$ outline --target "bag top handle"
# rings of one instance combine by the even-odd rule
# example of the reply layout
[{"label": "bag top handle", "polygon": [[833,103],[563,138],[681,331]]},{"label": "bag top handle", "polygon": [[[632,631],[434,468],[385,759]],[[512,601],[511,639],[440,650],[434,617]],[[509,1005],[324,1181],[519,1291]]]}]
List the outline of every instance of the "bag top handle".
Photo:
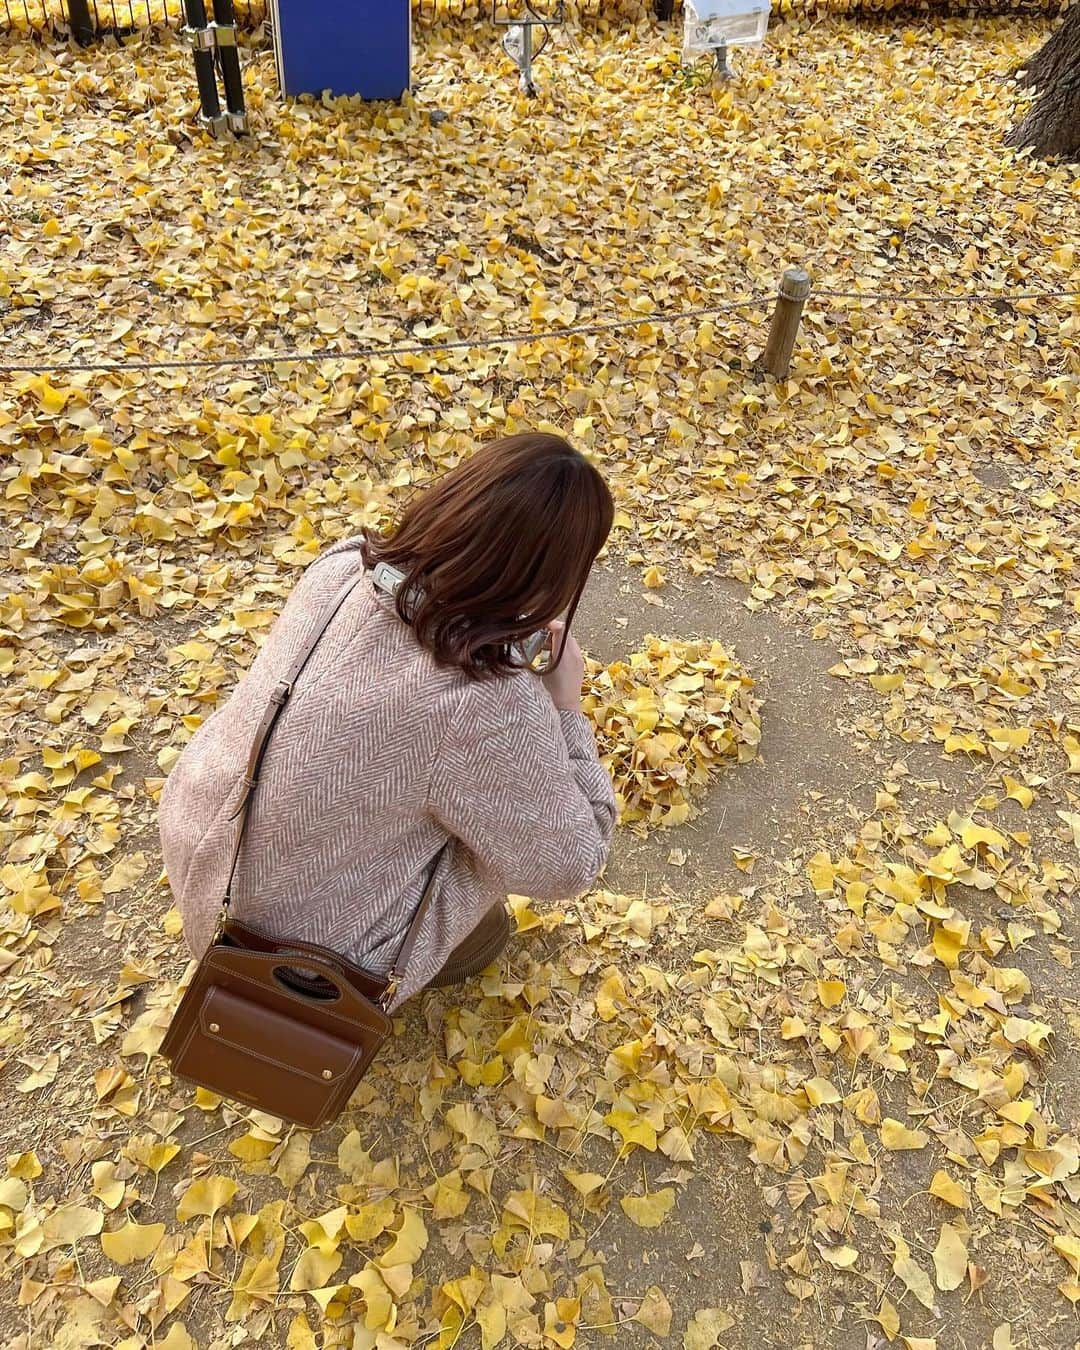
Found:
[{"label": "bag top handle", "polygon": [[[221,908],[221,921],[226,920],[232,899],[232,889],[247,822],[250,802],[258,783],[263,760],[270,737],[299,677],[323,635],[344,602],[366,575],[363,571],[351,578],[336,592],[306,638],[284,677],[276,684],[256,731],[243,777],[243,789],[239,802],[230,819],[240,818]],[[384,1008],[390,1003],[405,973],[432,897],[438,864],[449,843],[438,850],[420,901],[391,965],[386,987],[378,1000]]]}]

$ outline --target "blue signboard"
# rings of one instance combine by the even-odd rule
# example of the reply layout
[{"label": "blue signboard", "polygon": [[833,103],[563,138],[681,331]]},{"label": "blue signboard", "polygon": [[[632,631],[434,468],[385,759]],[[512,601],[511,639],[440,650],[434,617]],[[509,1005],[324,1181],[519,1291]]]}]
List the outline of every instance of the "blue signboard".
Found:
[{"label": "blue signboard", "polygon": [[290,0],[271,0],[272,22],[280,87],[287,96],[306,94],[358,95],[367,100],[397,100],[410,86],[411,0]]}]

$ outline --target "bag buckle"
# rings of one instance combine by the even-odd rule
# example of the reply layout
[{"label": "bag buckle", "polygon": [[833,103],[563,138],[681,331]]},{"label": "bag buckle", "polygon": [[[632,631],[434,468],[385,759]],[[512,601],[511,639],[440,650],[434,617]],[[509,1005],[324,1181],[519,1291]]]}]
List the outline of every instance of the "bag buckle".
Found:
[{"label": "bag buckle", "polygon": [[270,701],[279,706],[283,706],[288,699],[292,691],[292,686],[287,680],[280,680],[270,696]]},{"label": "bag buckle", "polygon": [[380,995],[378,1001],[381,1006],[385,1011],[396,995],[399,986],[401,977],[398,972],[392,970],[388,977],[386,986]]}]

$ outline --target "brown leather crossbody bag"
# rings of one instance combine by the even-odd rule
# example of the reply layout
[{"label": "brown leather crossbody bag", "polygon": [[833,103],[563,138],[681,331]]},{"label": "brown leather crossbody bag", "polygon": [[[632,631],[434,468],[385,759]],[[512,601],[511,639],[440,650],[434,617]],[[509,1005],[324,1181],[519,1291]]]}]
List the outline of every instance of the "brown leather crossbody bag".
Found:
[{"label": "brown leather crossbody bag", "polygon": [[335,1120],[392,1030],[387,1010],[407,967],[433,892],[439,854],[388,976],[374,975],[324,947],[301,941],[273,939],[229,918],[232,889],[250,806],[269,739],[303,669],[332,618],[362,577],[352,578],[331,601],[284,678],[275,687],[252,744],[239,803],[231,818],[239,822],[217,931],[175,1013],[160,1048],[177,1075],[221,1094],[313,1130]]}]

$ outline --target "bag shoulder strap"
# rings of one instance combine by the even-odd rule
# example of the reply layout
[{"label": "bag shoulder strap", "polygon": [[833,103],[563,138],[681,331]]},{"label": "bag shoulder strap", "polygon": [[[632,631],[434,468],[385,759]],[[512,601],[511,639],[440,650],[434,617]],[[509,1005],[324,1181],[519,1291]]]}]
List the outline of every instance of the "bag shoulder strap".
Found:
[{"label": "bag shoulder strap", "polygon": [[390,968],[386,988],[382,997],[384,1004],[388,1004],[392,999],[409,966],[414,948],[435,891],[435,883],[440,863],[449,846],[449,841],[440,848],[434,859],[419,903],[410,922]]},{"label": "bag shoulder strap", "polygon": [[[347,581],[333,596],[305,640],[285,675],[275,686],[254,736],[242,781],[244,786],[239,802],[230,819],[239,819],[222,905],[221,918],[225,919],[232,900],[232,890],[248,817],[250,802],[258,783],[263,760],[270,737],[299,677],[321,638],[346,599],[367,574],[363,571]],[[436,856],[419,903],[391,966],[386,987],[379,1001],[385,1006],[390,1002],[405,972],[432,898],[438,865],[447,847],[446,843]]]}]

